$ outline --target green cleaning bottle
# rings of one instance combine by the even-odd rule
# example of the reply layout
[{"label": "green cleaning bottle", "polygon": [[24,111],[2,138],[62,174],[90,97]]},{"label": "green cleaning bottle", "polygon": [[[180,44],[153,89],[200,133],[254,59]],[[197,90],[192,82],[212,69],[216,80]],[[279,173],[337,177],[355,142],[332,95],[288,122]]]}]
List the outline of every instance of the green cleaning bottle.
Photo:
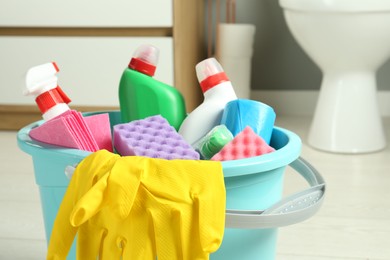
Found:
[{"label": "green cleaning bottle", "polygon": [[124,71],[121,78],[119,88],[119,99],[122,123],[126,123],[135,120],[143,119],[150,116],[156,115],[160,115],[166,119],[177,131],[186,116],[185,102],[181,93],[175,88],[153,78],[155,72],[158,59],[159,51],[156,47],[149,45],[141,45],[135,52],[128,66]]}]

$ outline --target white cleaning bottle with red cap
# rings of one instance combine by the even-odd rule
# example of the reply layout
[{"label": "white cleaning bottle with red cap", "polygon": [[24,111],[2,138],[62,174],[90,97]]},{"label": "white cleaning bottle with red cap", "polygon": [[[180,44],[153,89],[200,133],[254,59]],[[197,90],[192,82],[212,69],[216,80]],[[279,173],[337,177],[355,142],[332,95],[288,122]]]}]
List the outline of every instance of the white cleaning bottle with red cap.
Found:
[{"label": "white cleaning bottle with red cap", "polygon": [[26,88],[23,95],[32,95],[36,97],[35,100],[42,114],[43,119],[47,121],[62,114],[70,109],[67,104],[71,101],[58,85],[57,82],[58,79],[56,75],[59,71],[59,69],[55,62],[51,62],[30,68],[27,73],[26,78]]},{"label": "white cleaning bottle with red cap", "polygon": [[222,114],[227,103],[233,100],[237,99],[233,86],[218,61],[214,58],[209,58],[202,61],[196,65],[196,72],[204,97],[203,103],[190,113],[183,122],[179,130],[179,132],[187,142],[193,146],[214,127],[220,124]]}]

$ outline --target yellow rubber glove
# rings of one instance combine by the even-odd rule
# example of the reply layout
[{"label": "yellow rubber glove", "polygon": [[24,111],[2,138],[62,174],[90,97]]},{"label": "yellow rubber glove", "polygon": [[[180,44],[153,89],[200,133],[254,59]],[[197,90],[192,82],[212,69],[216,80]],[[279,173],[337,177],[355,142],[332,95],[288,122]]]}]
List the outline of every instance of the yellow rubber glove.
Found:
[{"label": "yellow rubber glove", "polygon": [[[77,259],[96,259],[99,255],[100,259],[156,259],[156,252],[153,241],[153,233],[150,229],[150,222],[142,204],[139,202],[138,195],[141,176],[144,172],[143,161],[141,157],[132,157],[132,163],[123,168],[123,158],[117,160],[111,169],[109,174],[102,177],[76,204],[73,211],[70,216],[70,223],[75,226],[79,226],[77,245]],[[90,203],[94,201],[97,203]]]},{"label": "yellow rubber glove", "polygon": [[158,259],[208,259],[208,255],[218,249],[222,241],[224,229],[225,211],[225,190],[221,163],[214,164],[210,161],[166,160],[145,159],[147,167],[142,180],[141,198],[145,197],[145,205],[153,220]]},{"label": "yellow rubber glove", "polygon": [[[159,260],[170,259],[208,259],[210,253],[218,249],[223,237],[225,210],[225,192],[221,165],[217,162],[151,159],[142,157],[123,157],[119,159],[112,155],[96,152],[96,158],[103,156],[108,164],[104,167],[107,173],[95,175],[95,183],[83,197],[76,197],[76,204],[70,218],[72,225],[81,227],[78,234],[77,253],[77,259],[94,259],[98,256],[104,259],[155,259],[157,254]],[[57,250],[51,239],[49,249]],[[61,232],[59,240],[70,241],[62,236]],[[73,178],[77,176],[78,166]]]},{"label": "yellow rubber glove", "polygon": [[70,182],[59,209],[53,226],[48,248],[47,259],[54,259],[58,260],[65,259],[73,242],[77,229],[70,224],[69,217],[76,202],[103,176],[109,173],[116,160],[121,157],[105,150],[101,150],[88,156],[79,163]]}]

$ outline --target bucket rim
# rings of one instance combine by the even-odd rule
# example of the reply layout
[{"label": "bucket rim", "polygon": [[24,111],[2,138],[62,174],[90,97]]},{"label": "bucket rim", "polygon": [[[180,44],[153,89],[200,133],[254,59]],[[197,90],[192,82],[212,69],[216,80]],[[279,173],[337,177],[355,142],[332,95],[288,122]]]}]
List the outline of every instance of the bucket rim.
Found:
[{"label": "bucket rim", "polygon": [[[225,161],[221,162],[223,169],[224,177],[232,177],[258,173],[286,166],[298,158],[301,152],[301,140],[299,136],[291,131],[277,126],[273,127],[273,134],[282,135],[288,139],[287,144],[280,148],[270,153],[254,157],[235,160]],[[60,156],[64,156],[81,159],[80,160],[91,154],[91,152],[70,148],[61,147],[48,144],[33,140],[30,138],[29,133],[31,129],[40,125],[45,121],[41,120],[32,123],[20,129],[17,134],[17,144],[21,150],[33,156],[39,149],[39,154],[44,153],[57,154]]]}]

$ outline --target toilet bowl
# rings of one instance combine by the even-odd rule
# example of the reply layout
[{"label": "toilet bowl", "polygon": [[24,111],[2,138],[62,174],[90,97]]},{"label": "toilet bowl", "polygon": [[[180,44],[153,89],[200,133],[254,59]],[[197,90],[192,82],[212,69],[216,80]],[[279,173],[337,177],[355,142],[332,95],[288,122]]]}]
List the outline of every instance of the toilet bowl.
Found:
[{"label": "toilet bowl", "polygon": [[377,99],[376,71],[390,57],[390,0],[279,0],[279,4],[283,9],[286,22],[293,36],[306,53],[321,69],[323,76],[316,108],[308,137],[308,142],[312,147],[326,151],[340,153],[366,153],[381,150],[386,146],[386,141]]}]

